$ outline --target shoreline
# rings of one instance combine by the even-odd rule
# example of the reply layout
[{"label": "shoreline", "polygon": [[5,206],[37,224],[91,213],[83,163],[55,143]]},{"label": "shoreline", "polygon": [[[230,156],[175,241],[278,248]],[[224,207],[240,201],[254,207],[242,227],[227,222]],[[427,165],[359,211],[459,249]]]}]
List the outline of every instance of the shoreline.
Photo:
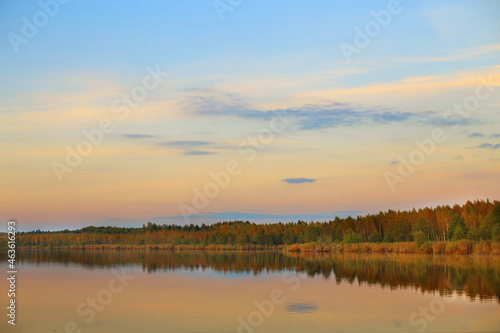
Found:
[{"label": "shoreline", "polygon": [[477,242],[462,240],[461,241],[433,242],[426,243],[419,247],[413,242],[385,243],[353,243],[349,244],[337,243],[329,244],[307,243],[298,244],[266,246],[262,245],[200,245],[161,244],[147,245],[119,244],[99,244],[56,246],[20,246],[16,248],[24,250],[31,249],[40,249],[47,250],[54,249],[77,250],[113,250],[136,251],[235,251],[243,252],[262,251],[280,251],[290,253],[332,253],[390,254],[442,255],[457,255],[466,256],[483,255],[500,256],[500,242],[495,242],[485,241]]}]

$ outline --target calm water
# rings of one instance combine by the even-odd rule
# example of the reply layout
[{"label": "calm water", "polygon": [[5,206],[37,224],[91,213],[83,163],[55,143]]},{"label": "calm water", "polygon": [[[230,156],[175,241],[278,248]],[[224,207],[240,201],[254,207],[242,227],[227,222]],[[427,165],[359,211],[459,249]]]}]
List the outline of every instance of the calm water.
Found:
[{"label": "calm water", "polygon": [[[271,332],[500,332],[500,262],[498,258],[438,258],[419,256],[351,256],[320,255],[312,256],[291,255],[275,252],[175,252],[26,250],[18,252],[17,311],[17,326],[8,325],[5,313],[0,328],[2,332]],[[1,283],[3,304],[7,305],[7,282]],[[7,271],[6,253],[0,253],[1,270]]]}]

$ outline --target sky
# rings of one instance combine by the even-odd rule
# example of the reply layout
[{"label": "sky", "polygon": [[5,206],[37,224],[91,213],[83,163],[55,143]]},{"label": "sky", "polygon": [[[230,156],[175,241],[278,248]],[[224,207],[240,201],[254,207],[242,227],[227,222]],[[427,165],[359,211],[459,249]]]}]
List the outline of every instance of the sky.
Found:
[{"label": "sky", "polygon": [[16,219],[20,229],[60,229],[96,225],[141,225],[151,220],[156,223],[212,223],[222,219],[247,219],[258,222],[329,219],[338,216],[375,213],[389,209],[406,209],[500,198],[500,26],[498,1],[335,1],[202,0],[198,1],[94,1],[60,0],[24,1],[4,0],[0,7],[0,220]]}]

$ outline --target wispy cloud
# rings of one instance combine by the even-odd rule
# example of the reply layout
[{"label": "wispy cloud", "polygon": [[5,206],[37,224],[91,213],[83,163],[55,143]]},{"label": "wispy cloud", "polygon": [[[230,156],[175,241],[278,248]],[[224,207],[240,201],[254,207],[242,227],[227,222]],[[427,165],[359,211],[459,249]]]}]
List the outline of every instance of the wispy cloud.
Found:
[{"label": "wispy cloud", "polygon": [[398,164],[398,161],[396,160],[392,160],[394,161],[389,162],[389,165],[394,165]]},{"label": "wispy cloud", "polygon": [[310,178],[287,178],[282,180],[282,181],[290,184],[296,184],[307,183],[311,183],[316,181],[316,179]]},{"label": "wispy cloud", "polygon": [[468,136],[469,138],[482,137],[480,138],[485,137],[485,135],[481,133],[476,132],[474,133],[470,133]]},{"label": "wispy cloud", "polygon": [[186,141],[169,141],[156,144],[158,145],[167,147],[178,148],[190,148],[195,147],[206,146],[211,144],[211,142],[205,141],[198,141],[188,140]]},{"label": "wispy cloud", "polygon": [[184,155],[210,155],[217,154],[217,152],[207,151],[193,150],[188,151],[184,152]]},{"label": "wispy cloud", "polygon": [[490,135],[490,138],[499,138],[500,137],[500,133],[498,133]]},{"label": "wispy cloud", "polygon": [[464,160],[464,157],[461,155],[457,155],[456,157],[455,155],[455,160]]},{"label": "wispy cloud", "polygon": [[124,137],[128,139],[137,139],[150,138],[154,138],[158,137],[156,135],[140,134],[123,134],[123,138]]},{"label": "wispy cloud", "polygon": [[291,108],[279,110],[258,110],[252,107],[236,94],[207,89],[190,89],[180,105],[188,112],[196,115],[236,117],[252,120],[263,120],[267,121],[279,116],[296,119],[298,128],[302,130],[309,130],[340,127],[341,126],[357,126],[367,124],[384,124],[414,121],[421,123],[429,122],[434,125],[433,121],[436,114],[434,111],[412,112],[389,110],[380,108],[366,109],[359,109],[344,103],[314,104],[308,104],[298,108]]},{"label": "wispy cloud", "polygon": [[430,117],[422,121],[423,124],[439,127],[464,126],[467,126],[484,124],[485,121],[479,119],[471,118],[465,118],[465,119],[458,115],[451,115],[453,116],[441,117],[443,116],[435,117]]},{"label": "wispy cloud", "polygon": [[487,149],[491,149],[495,150],[500,148],[500,144],[495,144],[495,145],[488,143],[483,143],[481,144],[477,145],[479,146],[469,147],[470,148]]},{"label": "wispy cloud", "polygon": [[167,148],[179,150],[182,155],[198,156],[219,154],[214,151],[201,150],[204,148],[209,148],[216,149],[213,143],[208,141],[185,140],[183,141],[170,141],[158,143],[155,145]]},{"label": "wispy cloud", "polygon": [[477,47],[467,48],[459,50],[455,50],[447,54],[443,55],[428,57],[416,57],[398,58],[394,58],[390,60],[405,62],[408,63],[443,62],[446,62],[462,60],[471,58],[476,56],[481,55],[500,50],[500,44],[494,44],[490,45],[484,45]]}]

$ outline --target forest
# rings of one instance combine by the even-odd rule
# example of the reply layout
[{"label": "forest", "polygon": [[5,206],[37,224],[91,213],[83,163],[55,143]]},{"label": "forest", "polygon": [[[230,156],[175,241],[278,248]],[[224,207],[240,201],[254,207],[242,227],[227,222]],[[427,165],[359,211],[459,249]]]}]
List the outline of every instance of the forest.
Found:
[{"label": "forest", "polygon": [[[344,249],[360,249],[352,245],[357,243],[376,244],[400,243],[407,244],[411,241],[414,253],[420,249],[426,252],[437,242],[461,241],[469,247],[479,242],[500,242],[500,202],[485,200],[467,201],[464,205],[447,205],[408,211],[397,211],[391,210],[363,216],[342,218],[337,217],[329,222],[302,221],[283,223],[259,224],[248,221],[227,221],[206,225],[161,225],[149,222],[138,228],[101,226],[91,226],[76,230],[18,232],[16,240],[18,247],[59,247],[99,245],[163,246],[170,249],[175,246],[194,247],[225,246],[229,248],[236,246],[251,248],[259,247],[285,247],[289,250],[306,251],[312,243],[314,249],[323,249],[345,244]],[[2,247],[6,245],[6,238],[1,236]],[[371,246],[369,252],[376,252],[375,246]],[[379,252],[384,252],[383,247],[378,246]]]}]

